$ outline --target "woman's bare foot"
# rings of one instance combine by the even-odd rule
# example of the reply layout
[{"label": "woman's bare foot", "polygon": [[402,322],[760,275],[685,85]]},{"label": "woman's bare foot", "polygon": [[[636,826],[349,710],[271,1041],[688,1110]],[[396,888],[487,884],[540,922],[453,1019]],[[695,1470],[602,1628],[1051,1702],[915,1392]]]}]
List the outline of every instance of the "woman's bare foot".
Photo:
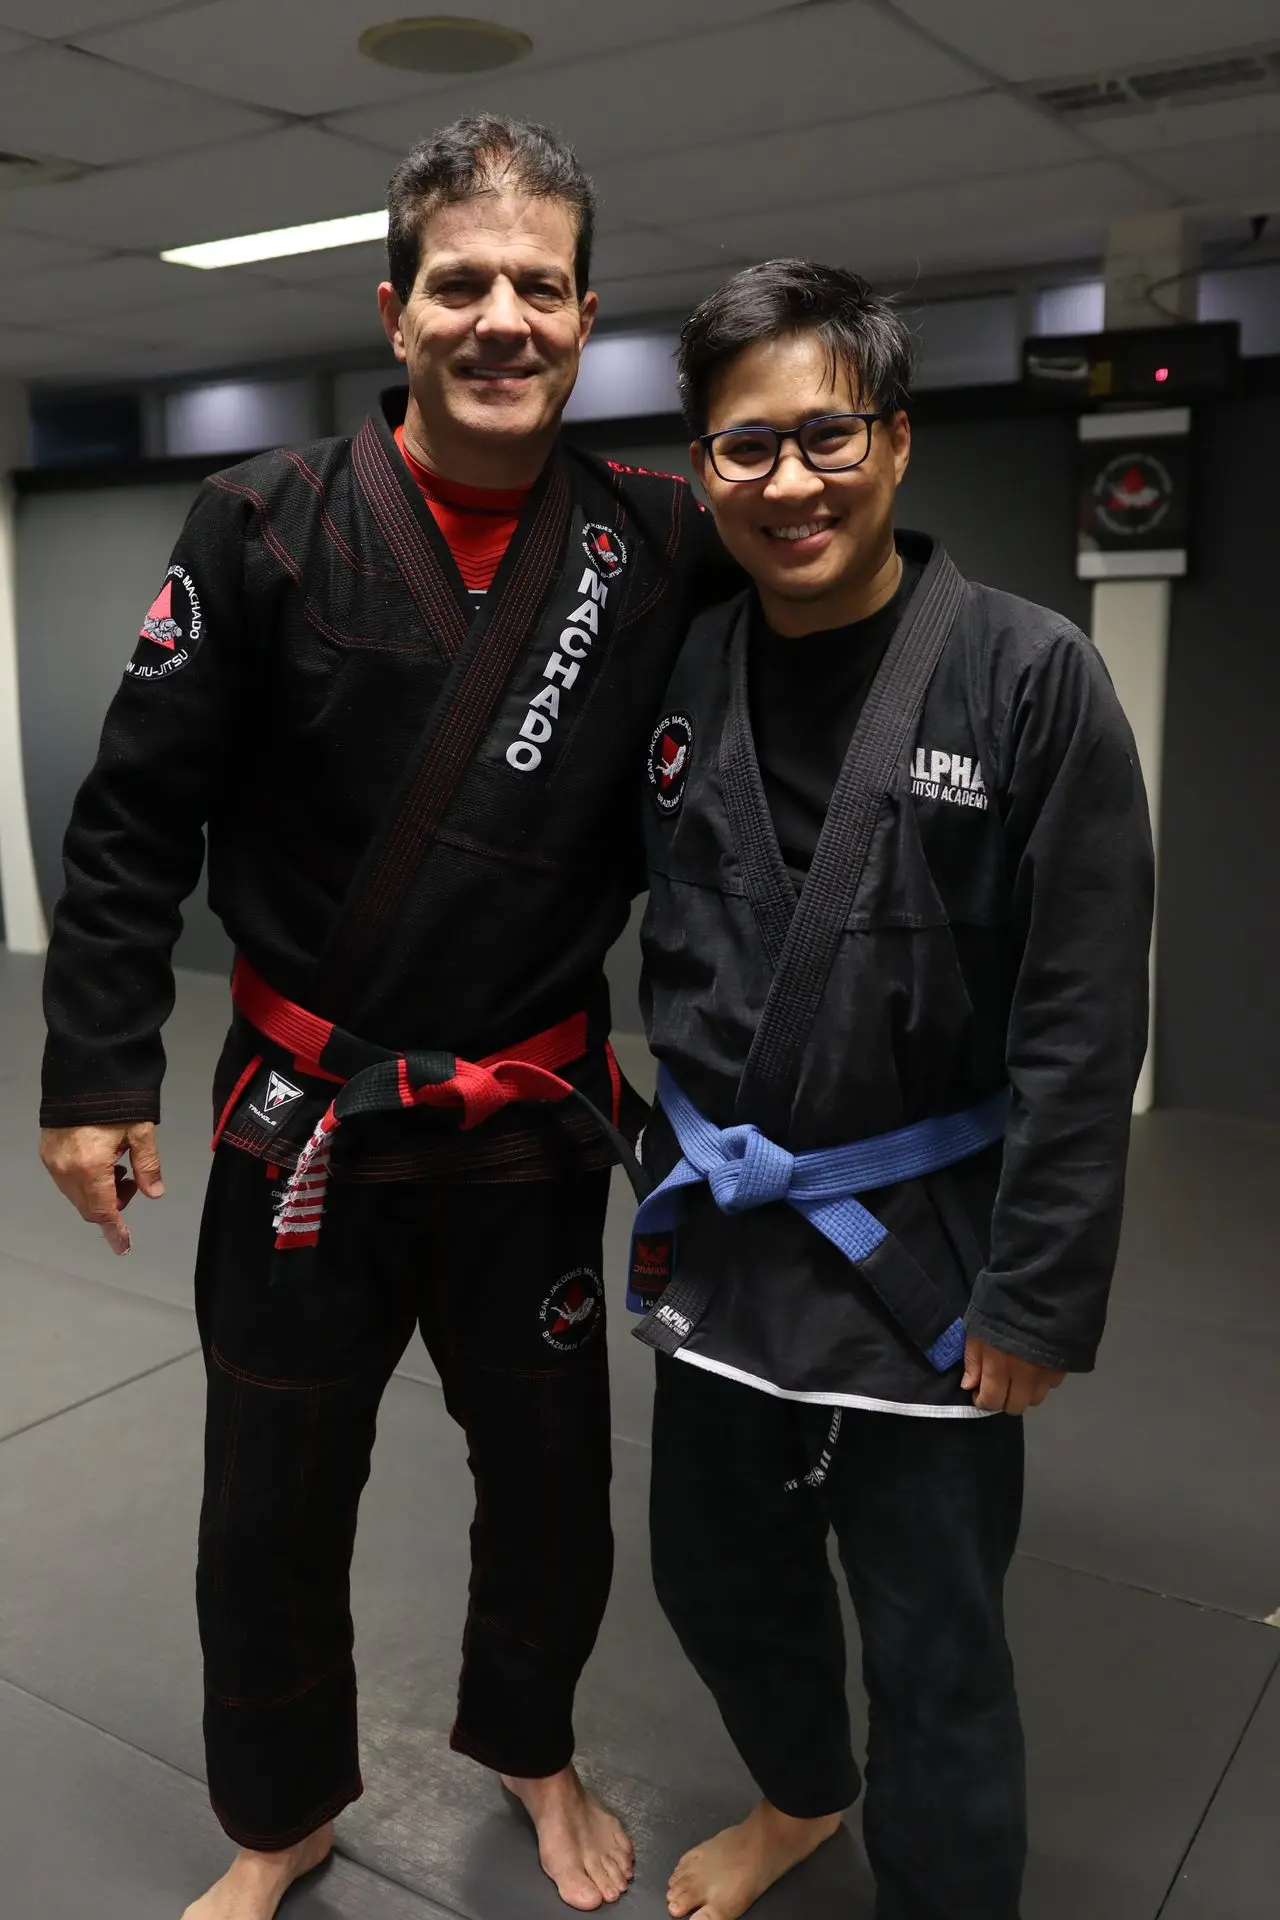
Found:
[{"label": "woman's bare foot", "polygon": [[534,1780],[501,1776],[503,1785],[522,1802],[535,1827],[543,1871],[553,1880],[564,1903],[587,1912],[618,1900],[634,1877],[634,1847],[617,1819],[588,1793],[572,1765],[554,1776]]},{"label": "woman's bare foot", "polygon": [[334,1830],[330,1821],[305,1840],[284,1851],[265,1853],[242,1849],[227,1874],[184,1913],[183,1920],[273,1920],[286,1892],[297,1880],[323,1863],[332,1850]]},{"label": "woman's bare foot", "polygon": [[766,1891],[836,1833],[842,1822],[839,1814],[816,1819],[796,1819],[762,1801],[741,1825],[726,1830],[684,1855],[669,1881],[668,1911],[679,1920],[739,1920]]}]

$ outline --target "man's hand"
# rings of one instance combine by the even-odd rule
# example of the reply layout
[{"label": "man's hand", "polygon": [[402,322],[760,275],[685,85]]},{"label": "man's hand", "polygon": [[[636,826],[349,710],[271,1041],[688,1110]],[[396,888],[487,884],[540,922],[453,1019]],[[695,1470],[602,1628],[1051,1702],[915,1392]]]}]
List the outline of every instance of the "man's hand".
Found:
[{"label": "man's hand", "polygon": [[[86,1221],[99,1226],[113,1252],[121,1256],[131,1251],[131,1237],[121,1213],[138,1190],[152,1200],[162,1197],[164,1190],[154,1122],[144,1122],[123,1126],[85,1126],[43,1129],[41,1137],[40,1159],[61,1191]],[[129,1168],[118,1163],[127,1152]]]},{"label": "man's hand", "polygon": [[1043,1402],[1050,1392],[1063,1384],[1066,1374],[1009,1355],[981,1341],[970,1338],[967,1343],[962,1389],[973,1393],[975,1407],[984,1412],[1019,1415]]}]

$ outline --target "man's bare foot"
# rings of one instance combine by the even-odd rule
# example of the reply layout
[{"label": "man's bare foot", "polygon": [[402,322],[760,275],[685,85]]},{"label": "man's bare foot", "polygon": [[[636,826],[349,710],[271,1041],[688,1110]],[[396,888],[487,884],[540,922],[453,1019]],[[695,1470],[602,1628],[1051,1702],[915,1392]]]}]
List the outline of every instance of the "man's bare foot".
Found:
[{"label": "man's bare foot", "polygon": [[842,1824],[840,1814],[814,1819],[796,1819],[762,1801],[742,1824],[726,1830],[683,1856],[669,1880],[668,1911],[679,1920],[738,1920],[766,1891],[834,1834]]},{"label": "man's bare foot", "polygon": [[320,1865],[332,1851],[334,1829],[331,1821],[303,1841],[284,1851],[268,1853],[241,1850],[227,1874],[199,1900],[187,1908],[182,1920],[273,1920],[287,1890],[300,1878]]},{"label": "man's bare foot", "polygon": [[584,1912],[618,1900],[634,1877],[634,1847],[617,1819],[588,1793],[572,1765],[554,1776],[534,1780],[501,1776],[503,1785],[522,1802],[535,1827],[543,1871],[553,1880],[564,1903]]}]

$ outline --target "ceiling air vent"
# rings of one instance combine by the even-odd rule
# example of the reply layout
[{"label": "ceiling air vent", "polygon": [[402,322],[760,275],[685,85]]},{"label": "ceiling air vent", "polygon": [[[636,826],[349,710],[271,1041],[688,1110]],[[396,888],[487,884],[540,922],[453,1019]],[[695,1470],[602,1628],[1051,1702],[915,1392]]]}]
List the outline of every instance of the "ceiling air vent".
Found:
[{"label": "ceiling air vent", "polygon": [[1078,122],[1153,111],[1195,103],[1231,99],[1280,89],[1280,46],[1203,57],[1195,61],[1153,63],[1119,73],[1107,72],[1030,85],[1029,94],[1057,115]]}]

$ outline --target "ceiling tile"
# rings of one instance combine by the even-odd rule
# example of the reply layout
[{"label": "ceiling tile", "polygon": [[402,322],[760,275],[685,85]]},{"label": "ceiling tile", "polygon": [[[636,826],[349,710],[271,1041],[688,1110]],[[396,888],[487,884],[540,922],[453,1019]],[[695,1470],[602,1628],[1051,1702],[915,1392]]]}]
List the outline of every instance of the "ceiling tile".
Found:
[{"label": "ceiling tile", "polygon": [[290,289],[264,287],[231,295],[214,295],[192,305],[154,307],[135,314],[77,315],[76,331],[91,339],[120,342],[124,346],[180,346],[200,357],[223,349],[259,351],[263,355],[296,351],[315,352],[363,344],[375,350],[382,339],[375,302]]},{"label": "ceiling tile", "polygon": [[910,104],[972,91],[975,83],[969,70],[920,41],[910,30],[855,0],[807,9],[674,43],[629,51],[622,69],[614,56],[590,59],[553,71],[498,74],[413,102],[338,117],[333,123],[393,152],[402,152],[435,123],[459,113],[483,109],[526,116],[555,126],[571,139],[589,166],[729,139],[758,137],[778,129],[803,128],[858,112]]},{"label": "ceiling tile", "polygon": [[0,275],[7,281],[18,276],[39,273],[79,261],[87,261],[101,258],[102,250],[65,241],[0,228]]},{"label": "ceiling tile", "polygon": [[684,317],[701,300],[715,290],[740,262],[719,261],[705,267],[673,273],[640,275],[599,284],[600,320],[607,326],[626,318],[662,316]]},{"label": "ceiling tile", "polygon": [[[159,11],[163,0],[0,0],[0,24],[48,40],[60,40],[81,32],[105,27],[129,19],[136,19],[148,10]],[[199,5],[201,0],[186,0],[187,5]]]},{"label": "ceiling tile", "polygon": [[1273,134],[1255,133],[1239,138],[1208,142],[1138,157],[1142,170],[1177,190],[1190,205],[1236,205],[1243,214],[1280,211],[1280,144]]},{"label": "ceiling tile", "polygon": [[1280,136],[1280,93],[1268,93],[1177,108],[1162,112],[1138,113],[1097,121],[1088,130],[1092,139],[1118,153],[1140,154],[1193,146],[1200,142],[1267,133]]},{"label": "ceiling tile", "polygon": [[327,282],[342,282],[348,285],[361,284],[372,290],[387,276],[387,256],[385,244],[381,241],[350,247],[335,248],[258,263],[244,270],[249,277],[277,284],[300,286],[322,285]]},{"label": "ceiling tile", "polygon": [[133,72],[76,50],[38,46],[0,63],[0,126],[7,149],[52,155],[94,165],[108,165],[198,147],[269,129],[273,122],[263,114]]},{"label": "ceiling tile", "polygon": [[[592,276],[593,283],[602,284],[644,274],[686,272],[715,262],[715,254],[706,244],[671,234],[638,228],[613,233],[598,242],[594,252]],[[676,203],[665,211],[668,218],[678,210]]]},{"label": "ceiling tile", "polygon": [[828,259],[883,276],[887,272],[924,275],[948,269],[955,263],[1001,262],[1024,257],[1027,244],[1045,249],[1029,257],[1057,258],[1067,237],[1101,236],[1111,218],[1171,205],[1171,196],[1159,187],[1146,185],[1109,160],[1088,162],[995,180],[919,188],[822,206],[810,205],[776,212],[747,214],[710,222],[694,222],[678,230],[693,238],[721,244],[726,252],[758,258],[790,253]]},{"label": "ceiling tile", "polygon": [[821,201],[926,183],[1051,165],[1085,157],[1074,135],[1005,94],[985,93],[859,120],[666,154],[602,170],[596,178],[605,208],[632,218],[662,222],[800,205],[816,196]]},{"label": "ceiling tile", "polygon": [[[5,279],[0,286],[0,322],[19,325],[44,323],[76,330],[90,317],[121,313],[140,314],[162,306],[188,306],[209,299],[209,276],[145,256],[117,256],[80,265]],[[230,292],[227,279],[251,292],[257,290],[244,274],[217,275],[222,294]]]},{"label": "ceiling tile", "polygon": [[[295,113],[314,114],[446,90],[453,84],[449,76],[416,76],[375,64],[357,52],[362,30],[395,15],[387,0],[215,0],[208,4],[92,37],[92,46],[114,58],[147,71]],[[498,14],[504,24],[528,32],[535,45],[521,71],[700,30],[732,26],[776,9],[777,0],[682,0],[647,0],[640,8],[601,4],[599,0],[504,0]],[[616,90],[619,74],[614,65],[611,79]]]},{"label": "ceiling tile", "polygon": [[1277,28],[1276,0],[1130,0],[1122,7],[1109,0],[1071,0],[1071,5],[1050,5],[1040,0],[912,0],[897,0],[897,10],[931,30],[941,40],[994,72],[1019,81],[1116,70],[1125,65],[1167,60],[1243,46],[1276,37]]},{"label": "ceiling tile", "polygon": [[15,190],[4,196],[7,216],[26,229],[100,241],[105,247],[158,249],[374,209],[384,199],[387,165],[383,155],[315,129],[301,127],[256,137],[215,150],[156,163],[121,168],[63,183]]},{"label": "ceiling tile", "polygon": [[49,329],[0,327],[0,372],[20,377],[33,377],[53,369],[74,369],[83,359],[86,345],[72,337]]}]

